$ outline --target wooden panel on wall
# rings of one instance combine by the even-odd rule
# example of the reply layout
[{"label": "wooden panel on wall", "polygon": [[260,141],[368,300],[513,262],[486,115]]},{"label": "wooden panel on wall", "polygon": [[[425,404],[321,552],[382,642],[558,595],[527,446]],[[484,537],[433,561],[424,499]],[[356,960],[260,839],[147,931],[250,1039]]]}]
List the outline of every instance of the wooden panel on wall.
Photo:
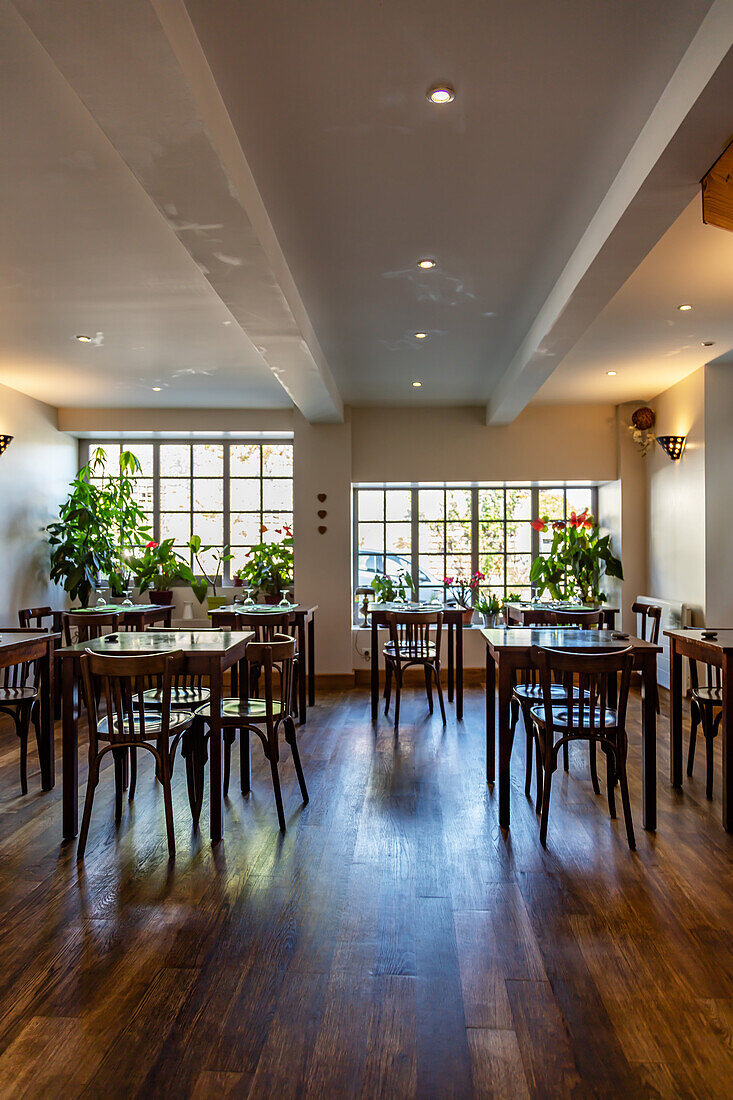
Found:
[{"label": "wooden panel on wall", "polygon": [[701,181],[703,222],[733,232],[733,140]]}]

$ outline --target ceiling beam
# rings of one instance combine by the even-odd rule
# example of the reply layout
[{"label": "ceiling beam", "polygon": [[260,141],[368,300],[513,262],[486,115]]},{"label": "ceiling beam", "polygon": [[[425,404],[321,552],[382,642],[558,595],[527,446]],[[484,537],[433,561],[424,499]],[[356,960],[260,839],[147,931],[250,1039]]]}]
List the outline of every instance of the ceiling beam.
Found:
[{"label": "ceiling beam", "polygon": [[[62,6],[45,0],[15,0],[16,8],[146,192],[160,213],[303,415],[310,421],[342,421],[342,400],[276,236],[255,181],[182,0],[125,0],[125,4],[90,4],[81,0],[67,0]],[[87,28],[85,34],[70,34],[70,25]]]},{"label": "ceiling beam", "polygon": [[[508,424],[525,408],[559,363],[692,198],[711,159],[711,142],[728,141],[731,117],[726,112],[733,83],[733,66],[730,55],[733,44],[733,3],[729,0],[715,0],[614,180],[514,354],[508,368],[492,394],[487,407],[487,424]],[[727,92],[719,98],[721,83]],[[714,156],[721,146],[713,144]]]}]

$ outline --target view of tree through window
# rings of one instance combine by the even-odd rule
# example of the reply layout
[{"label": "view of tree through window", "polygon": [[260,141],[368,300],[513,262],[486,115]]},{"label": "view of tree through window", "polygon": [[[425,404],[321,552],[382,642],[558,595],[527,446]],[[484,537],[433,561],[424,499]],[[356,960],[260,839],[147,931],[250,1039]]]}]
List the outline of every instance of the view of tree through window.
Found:
[{"label": "view of tree through window", "polygon": [[430,599],[435,592],[443,597],[445,576],[468,578],[478,570],[486,576],[481,587],[502,597],[511,592],[527,599],[531,593],[529,574],[533,558],[548,551],[552,535],[540,535],[532,530],[530,520],[545,514],[551,519],[565,519],[572,512],[594,507],[595,490],[589,485],[549,487],[525,486],[472,486],[353,487],[355,537],[354,588],[368,586],[376,573],[410,573],[418,588],[420,599]]},{"label": "view of tree through window", "polygon": [[[102,440],[86,443],[82,461],[99,446],[106,451],[106,472],[116,472],[121,448],[131,450],[141,463],[141,473],[136,479],[135,497],[147,513],[156,541],[174,538],[178,551],[188,558],[186,545],[193,534],[199,534],[203,543],[218,550],[229,544],[234,559],[225,566],[225,577],[231,577],[245,562],[248,548],[260,541],[279,541],[285,525],[293,525],[293,446],[290,440],[264,441],[127,441],[123,442]],[[208,567],[213,565],[214,552],[201,557]],[[263,525],[267,530],[261,535]]]}]

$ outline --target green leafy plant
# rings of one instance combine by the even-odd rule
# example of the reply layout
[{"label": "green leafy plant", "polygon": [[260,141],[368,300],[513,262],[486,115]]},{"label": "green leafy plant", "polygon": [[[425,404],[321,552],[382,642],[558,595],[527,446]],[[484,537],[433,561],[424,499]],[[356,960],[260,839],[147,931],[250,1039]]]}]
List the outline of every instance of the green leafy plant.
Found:
[{"label": "green leafy plant", "polygon": [[508,593],[501,599],[501,605],[504,606],[507,604],[521,602],[522,598],[521,594],[515,593]]},{"label": "green leafy plant", "polygon": [[[200,536],[194,534],[189,541],[188,545],[193,555],[195,561],[203,577],[203,581],[197,582],[194,591],[201,603],[206,594],[209,585],[211,585],[213,596],[217,596],[217,584],[220,580],[223,563],[232,559],[233,555],[229,551],[228,545],[220,550],[212,546],[202,544]],[[214,551],[214,562],[217,568],[213,574],[208,573],[202,561],[202,555]]]},{"label": "green leafy plant", "polygon": [[387,603],[406,599],[408,590],[411,595],[415,587],[411,576],[408,572],[403,571],[395,576],[389,576],[385,574],[376,574],[372,580],[370,586],[374,591],[377,603]]},{"label": "green leafy plant", "polygon": [[498,597],[494,594],[485,595],[480,593],[474,598],[474,606],[481,614],[488,615],[494,615],[498,614],[501,608],[501,604]]},{"label": "green leafy plant", "polygon": [[151,588],[156,591],[165,591],[178,581],[190,585],[199,601],[203,603],[207,590],[207,581],[197,580],[190,566],[173,548],[173,538],[158,543],[153,541],[147,543],[140,554],[129,559],[135,582],[141,594]]},{"label": "green leafy plant", "polygon": [[71,598],[86,607],[100,577],[107,576],[113,592],[119,594],[125,589],[130,570],[126,559],[130,546],[138,544],[151,535],[144,512],[133,498],[134,486],[132,478],[141,468],[136,456],[124,450],[119,457],[119,473],[113,476],[105,476],[106,454],[102,448],[96,448],[89,462],[83,466],[70,484],[70,493],[60,509],[58,520],[46,527],[47,540],[51,548],[50,563],[50,579],[62,586]]},{"label": "green leafy plant", "polygon": [[[578,515],[573,511],[568,522],[558,521],[552,522],[553,540],[549,555],[537,557],[531,566],[530,577],[539,597],[547,590],[553,599],[571,599],[586,603],[601,603],[607,598],[600,586],[603,575],[623,579],[622,562],[613,554],[609,534],[601,537],[598,523],[587,509]],[[536,531],[546,532],[550,526],[546,516],[531,522]]]},{"label": "green leafy plant", "polygon": [[[234,574],[239,577],[249,586],[255,589],[266,597],[274,598],[279,597],[284,589],[292,586],[294,577],[294,541],[291,527],[286,525],[281,529],[275,529],[275,534],[284,536],[278,541],[262,541],[248,550],[246,564]],[[268,529],[264,524],[260,534],[265,534]]]},{"label": "green leafy plant", "polygon": [[478,590],[481,581],[485,580],[485,576],[482,572],[477,571],[469,578],[465,578],[458,576],[445,576],[444,583],[452,592],[457,604],[461,607],[467,610],[474,606],[475,595]]}]

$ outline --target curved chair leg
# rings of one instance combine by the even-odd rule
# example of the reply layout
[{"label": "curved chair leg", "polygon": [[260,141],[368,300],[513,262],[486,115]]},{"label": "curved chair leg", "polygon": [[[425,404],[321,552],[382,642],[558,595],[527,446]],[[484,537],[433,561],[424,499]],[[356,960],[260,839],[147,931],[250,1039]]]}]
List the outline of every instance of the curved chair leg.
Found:
[{"label": "curved chair leg", "polygon": [[251,764],[250,735],[249,730],[242,727],[239,731],[240,759],[240,789],[243,794],[249,794],[251,790]]},{"label": "curved chair leg", "polygon": [[600,789],[597,771],[597,753],[596,742],[591,739],[589,743],[589,754],[590,772],[593,789],[596,795],[600,795]]},{"label": "curved chair leg", "polygon": [[129,749],[129,782],[128,801],[131,803],[134,799],[136,789],[137,775],[137,750],[134,746]]},{"label": "curved chair leg", "polygon": [[392,666],[390,661],[385,661],[385,687],[384,691],[385,707],[384,714],[388,715],[391,697],[392,673]]},{"label": "curved chair leg", "polygon": [[94,761],[90,761],[85,800],[77,849],[77,860],[83,859],[87,841],[95,790],[99,780],[99,769],[100,757],[95,757]]},{"label": "curved chair leg", "polygon": [[569,753],[568,742],[566,741],[562,745],[563,767],[564,771],[569,772]]},{"label": "curved chair leg", "polygon": [[228,797],[230,780],[231,758],[231,751],[232,741],[225,736],[224,739],[224,756],[223,779],[223,794],[225,798]]},{"label": "curved chair leg", "polygon": [[520,708],[518,700],[514,697],[512,697],[510,703],[510,730],[513,736],[515,731],[519,716]]},{"label": "curved chair leg", "polygon": [[115,787],[115,823],[117,824],[121,821],[122,813],[122,801],[124,786],[124,757],[127,753],[127,748],[123,749],[113,749],[112,753],[114,765]]},{"label": "curved chair leg", "polygon": [[435,674],[438,698],[441,714],[443,727],[446,725],[446,715],[442,687],[440,679],[440,670],[439,666],[432,666]]},{"label": "curved chair leg", "polygon": [[535,738],[535,754],[536,776],[536,795],[535,806],[537,815],[541,813],[543,789],[543,766],[541,750],[538,740]]},{"label": "curved chair leg", "polygon": [[291,748],[294,765],[300,788],[304,804],[309,803],[309,797],[301,764],[297,743],[295,726],[291,717],[285,718],[285,738]]},{"label": "curved chair leg", "polygon": [[281,832],[286,832],[286,825],[284,815],[281,791],[279,778],[278,763],[271,754],[270,763],[278,819]]},{"label": "curved chair leg", "polygon": [[707,720],[703,719],[703,729],[705,737],[706,753],[706,798],[711,801],[713,797],[714,773],[714,729],[710,721],[709,714]]},{"label": "curved chair leg", "polygon": [[612,819],[616,819],[615,789],[617,768],[615,754],[608,746],[604,745],[603,749],[606,755],[607,801],[608,799],[609,814]]},{"label": "curved chair leg", "polygon": [[427,698],[428,702],[429,712],[432,716],[434,710],[432,692],[432,666],[425,664],[424,667],[424,674]]},{"label": "curved chair leg", "polygon": [[167,838],[169,858],[175,858],[175,841],[172,802],[171,785],[171,765],[167,750],[161,760],[161,767]]},{"label": "curved chair leg", "polygon": [[541,816],[540,831],[540,841],[543,847],[546,847],[546,843],[549,813],[552,776],[552,770],[549,761],[545,761]]},{"label": "curved chair leg", "polygon": [[699,714],[696,706],[693,702],[691,706],[691,721],[688,752],[687,767],[687,774],[690,778],[693,774],[695,752],[696,746],[697,730],[699,723]]},{"label": "curved chair leg", "polygon": [[635,850],[635,839],[628,787],[626,765],[627,746],[625,736],[624,741],[620,747],[619,758],[617,762],[621,792],[623,810],[629,848]]},{"label": "curved chair leg", "polygon": [[397,731],[399,724],[400,705],[402,684],[401,679],[401,672],[396,665],[394,670],[395,682],[395,706],[394,729]]},{"label": "curved chair leg", "polygon": [[26,707],[21,707],[17,714],[13,713],[13,717],[16,727],[16,732],[19,738],[20,744],[20,773],[21,791],[23,795],[28,794],[27,771],[27,754],[28,736],[30,721],[30,710]]},{"label": "curved chair leg", "polygon": [[[532,769],[533,767],[532,756],[535,750],[535,741],[533,729],[533,724],[529,713],[522,707],[522,715],[525,728],[525,742],[526,746],[525,759],[525,795],[530,798],[531,792]],[[517,700],[512,700],[512,704],[516,704],[518,710],[520,705]],[[538,793],[538,804],[539,802],[539,791]]]}]

